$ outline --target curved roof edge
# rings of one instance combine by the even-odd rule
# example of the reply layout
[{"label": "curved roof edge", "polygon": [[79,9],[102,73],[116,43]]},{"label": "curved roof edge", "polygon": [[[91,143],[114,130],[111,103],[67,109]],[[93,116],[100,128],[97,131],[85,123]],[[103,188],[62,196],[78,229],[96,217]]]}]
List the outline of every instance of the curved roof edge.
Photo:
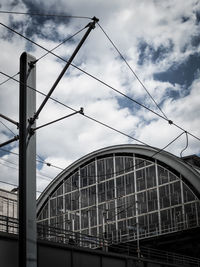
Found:
[{"label": "curved roof edge", "polygon": [[[116,145],[103,148],[90,153],[80,158],[70,165],[55,177],[55,178],[46,188],[39,197],[37,201],[37,211],[38,213],[48,198],[49,196],[65,177],[75,170],[81,165],[87,162],[93,158],[113,153],[132,153],[146,156],[150,157],[154,154],[160,149],[152,147],[140,145],[126,144]],[[153,156],[153,158],[158,160],[163,163],[164,163],[180,173],[189,183],[200,197],[200,174],[190,165],[186,163],[180,158],[166,151],[163,151]]]}]

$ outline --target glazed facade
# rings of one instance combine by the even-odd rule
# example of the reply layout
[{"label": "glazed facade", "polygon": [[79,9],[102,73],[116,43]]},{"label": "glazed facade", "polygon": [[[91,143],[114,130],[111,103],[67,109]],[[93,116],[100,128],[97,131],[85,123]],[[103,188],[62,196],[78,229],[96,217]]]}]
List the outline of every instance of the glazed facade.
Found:
[{"label": "glazed facade", "polygon": [[199,226],[200,222],[200,204],[199,200],[185,182],[188,177],[184,177],[178,172],[162,162],[156,159],[133,153],[117,152],[91,157],[65,176],[64,173],[62,179],[52,191],[45,201],[38,213],[38,222],[42,224],[95,236],[102,236],[118,242],[129,240],[141,239]]}]

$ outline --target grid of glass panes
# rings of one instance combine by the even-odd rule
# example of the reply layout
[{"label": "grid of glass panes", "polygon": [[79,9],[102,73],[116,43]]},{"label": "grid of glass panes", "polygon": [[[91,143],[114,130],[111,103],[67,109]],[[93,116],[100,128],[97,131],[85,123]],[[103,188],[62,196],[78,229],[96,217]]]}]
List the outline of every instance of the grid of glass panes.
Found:
[{"label": "grid of glass panes", "polygon": [[99,159],[95,159],[91,162],[81,167],[72,175],[62,182],[49,199],[38,217],[38,221],[53,226],[92,235],[102,235],[118,240],[124,238],[143,238],[151,236],[184,229],[199,225],[200,221],[200,208],[199,201],[191,191],[178,176],[155,162],[133,156],[113,155]]}]

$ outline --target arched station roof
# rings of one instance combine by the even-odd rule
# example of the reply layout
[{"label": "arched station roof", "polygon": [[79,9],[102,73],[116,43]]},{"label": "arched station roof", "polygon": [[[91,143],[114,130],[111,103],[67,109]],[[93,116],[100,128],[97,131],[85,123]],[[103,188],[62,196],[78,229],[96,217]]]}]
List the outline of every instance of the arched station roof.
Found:
[{"label": "arched station roof", "polygon": [[52,195],[56,188],[57,189],[64,179],[74,172],[81,166],[87,165],[91,161],[96,158],[104,157],[104,156],[112,154],[127,153],[131,153],[158,160],[160,163],[168,166],[175,171],[181,174],[184,180],[199,198],[200,196],[200,174],[192,166],[188,164],[180,158],[168,152],[164,151],[160,152],[156,154],[159,150],[158,148],[148,146],[128,144],[124,144],[122,145],[118,145],[106,147],[95,151],[84,156],[70,165],[55,177],[55,178],[47,187],[40,196],[37,202],[37,212],[39,212],[48,199],[48,197]]}]

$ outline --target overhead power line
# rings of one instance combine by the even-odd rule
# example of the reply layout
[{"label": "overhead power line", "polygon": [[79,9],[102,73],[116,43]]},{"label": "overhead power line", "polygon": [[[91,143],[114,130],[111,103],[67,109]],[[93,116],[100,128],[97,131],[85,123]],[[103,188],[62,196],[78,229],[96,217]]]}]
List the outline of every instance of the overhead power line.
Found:
[{"label": "overhead power line", "polygon": [[[110,176],[116,175],[114,176],[123,175],[125,174],[121,172],[123,172],[133,170],[133,168],[139,167],[141,164],[142,166],[145,161],[146,160],[142,160],[142,161],[136,164],[134,164],[128,167],[129,168],[124,168],[116,172],[109,173],[106,175],[112,175]],[[183,132],[180,134],[171,141],[165,146],[161,149],[157,149],[159,151],[154,152],[151,157],[153,158],[158,154],[159,154],[163,151],[178,139],[185,133]],[[47,165],[47,166],[51,166],[58,169],[63,170],[65,169],[63,168],[61,168],[50,163],[48,163],[39,156],[37,155],[42,160],[37,160],[35,161],[40,162]],[[81,175],[81,178],[89,178],[94,176],[92,175],[87,175],[85,176]],[[108,177],[105,175],[97,175],[97,179],[101,178],[102,177]],[[19,155],[16,153],[14,153],[4,149],[0,149],[1,150],[12,153],[16,155]],[[148,147],[150,147],[149,144]],[[155,149],[157,148],[153,148]]]},{"label": "overhead power line", "polygon": [[[17,187],[19,186],[16,184],[12,184],[14,183],[7,182],[0,180],[0,184],[1,183],[12,186]],[[41,191],[38,190],[35,192],[39,193],[43,193]]]},{"label": "overhead power line", "polygon": [[[71,63],[70,65],[72,66],[86,75],[102,84],[116,92],[126,98],[140,106],[144,108],[158,116],[163,119],[167,121],[171,124],[173,124],[173,122],[168,120],[163,116],[149,108],[142,104],[130,97],[113,87],[108,84],[100,79],[91,74],[84,70]],[[4,27],[18,35],[30,42],[37,46],[53,55],[59,59],[66,63],[68,63],[68,61],[57,55],[44,47],[33,41],[29,38],[16,31],[11,28],[0,22],[0,25],[4,26]]]},{"label": "overhead power line", "polygon": [[151,157],[153,157],[158,154],[160,153],[168,147],[173,143],[185,133],[183,132],[181,133],[175,138],[164,147],[153,154]]},{"label": "overhead power line", "polygon": [[165,114],[158,104],[157,103],[144,84],[133,69],[122,54],[114,43],[105,31],[102,26],[98,23],[98,24],[100,28],[107,38],[118,53],[120,56],[124,61],[132,73],[144,89],[154,103],[159,110],[160,110],[164,117],[168,120],[167,116]]},{"label": "overhead power line", "polygon": [[[130,168],[126,168],[117,172],[111,173],[109,173],[109,175],[122,176],[124,176],[124,173],[122,173],[122,171],[125,172],[126,171],[133,170],[133,168],[135,168],[141,165],[146,161],[144,160],[142,160],[142,161],[129,167]],[[174,142],[180,137],[184,134],[184,132],[180,134],[170,142],[163,148],[154,153],[151,157],[153,158],[156,155],[160,153],[166,148]],[[41,173],[38,175],[37,176],[38,178],[50,181],[51,181],[55,178],[52,178],[48,176],[44,175]],[[0,161],[0,164],[4,165],[7,167],[12,168],[18,170],[17,168],[5,165],[6,164],[2,164]],[[74,191],[76,189],[78,189],[78,187],[73,185],[69,183],[68,184],[73,187],[74,187]],[[82,179],[85,177],[92,177],[88,175],[84,176],[81,176],[81,180]],[[106,178],[106,175],[99,175],[98,174],[97,179],[101,177],[101,176],[105,176]],[[17,165],[9,161],[6,162],[10,163],[15,165]],[[7,161],[3,159],[5,162]],[[123,210],[119,212],[123,212]],[[67,183],[67,181],[64,182]],[[38,192],[41,193],[43,192]],[[42,177],[43,176],[45,177]]]},{"label": "overhead power line", "polygon": [[0,164],[8,168],[9,168],[13,169],[18,170],[18,168],[11,166],[9,166],[4,163],[0,162]]},{"label": "overhead power line", "polygon": [[44,160],[45,161],[37,160],[36,159],[37,162],[42,163],[48,166],[49,167],[53,167],[60,170],[64,170],[64,168],[59,167],[51,163],[47,162]]},{"label": "overhead power line", "polygon": [[8,127],[1,121],[0,122],[5,128],[7,128],[15,137],[15,133]]},{"label": "overhead power line", "polygon": [[[147,144],[147,143],[140,141],[140,140],[133,137],[116,129],[115,128],[108,125],[85,114],[83,116],[89,119],[106,127],[123,135],[131,139],[149,147],[152,147]],[[77,112],[77,110],[51,97],[50,98],[50,99],[63,106],[75,112]],[[35,91],[40,94],[44,96],[47,96],[44,93],[34,88],[28,86],[28,88]],[[188,132],[186,132],[195,138],[200,141],[200,138],[199,138]],[[10,76],[0,71],[0,73],[6,76],[6,77],[10,77]],[[185,132],[186,131],[182,128],[178,126],[176,127],[178,128]],[[11,78],[14,80],[19,83],[19,81],[14,78]],[[175,126],[177,125],[175,124],[174,124]]]},{"label": "overhead power line", "polygon": [[[91,120],[108,128],[127,137],[144,145],[149,146],[149,145],[144,142],[140,141],[139,139],[135,138],[130,135],[129,135],[106,124],[100,121],[85,114],[81,114],[85,117]],[[77,110],[57,100],[51,97],[50,98],[50,99],[63,106],[64,106],[69,109],[75,112],[77,112]],[[29,86],[26,86],[30,89],[35,91],[40,94],[44,96],[46,96],[47,95],[41,92],[42,91],[36,90],[36,89]],[[0,73],[8,77],[10,76],[0,71]],[[14,78],[12,79],[19,83],[20,83],[19,81]]]},{"label": "overhead power line", "polygon": [[[19,170],[18,168],[18,164],[15,163],[4,159],[0,158],[0,160],[13,165],[17,167],[15,167],[7,165],[4,163],[0,162],[0,164],[8,168],[10,168],[14,169],[18,171]],[[44,180],[49,181],[51,182],[54,178],[53,176],[53,178],[49,176],[47,176],[47,175],[40,172],[37,172],[37,174],[36,178],[39,178]],[[78,187],[74,185],[72,185],[68,182],[69,183],[65,182],[72,187],[77,189]]]},{"label": "overhead power line", "polygon": [[17,155],[15,156],[19,156],[19,154],[6,149],[0,148],[1,151],[6,152],[10,154]]},{"label": "overhead power line", "polygon": [[[45,161],[46,160],[41,161],[43,160],[38,160],[36,159],[37,162],[42,163],[48,166],[49,167],[58,168],[56,169],[64,170],[64,169],[53,164]],[[0,148],[0,150],[14,155],[17,156],[19,156],[19,154],[8,150],[3,148]]]},{"label": "overhead power line", "polygon": [[36,159],[37,162],[47,165],[48,167],[52,167],[56,168],[60,170],[64,170],[64,169],[53,164],[45,161],[42,157],[37,154],[36,153],[37,157],[41,160],[38,160]]},{"label": "overhead power line", "polygon": [[71,36],[66,38],[59,44],[52,49],[50,50],[46,53],[37,59],[36,62],[37,62],[52,52],[65,43],[73,38],[78,34],[83,31],[86,27],[83,27],[82,29],[78,31],[74,34]]},{"label": "overhead power line", "polygon": [[2,11],[1,9],[0,13],[4,14],[8,14],[23,15],[37,16],[48,17],[53,17],[68,18],[72,18],[87,19],[92,19],[91,17],[83,16],[77,16],[57,14],[48,14],[38,13],[22,12],[6,11]]},{"label": "overhead power line", "polygon": [[[163,116],[149,108],[142,104],[130,97],[121,92],[115,88],[106,83],[93,75],[87,72],[82,69],[71,63],[70,65],[77,69],[83,73],[99,82],[109,88],[121,95],[125,97],[133,102],[151,112],[169,123],[169,125],[174,125],[174,126],[182,131],[186,132],[187,131],[180,126],[175,123],[171,120],[166,119],[165,116]],[[68,61],[59,56],[54,53],[49,51],[49,50],[42,46],[36,43],[30,39],[17,32],[11,28],[2,23],[0,23],[0,25],[1,25],[12,31],[29,41],[34,44],[53,55],[61,60],[65,62],[69,62]],[[200,141],[200,138],[196,136],[188,131],[187,132],[188,134],[199,141]],[[11,77],[11,76],[8,75],[6,76],[12,78]],[[74,109],[70,108],[71,110],[75,111]],[[55,100],[53,101],[56,101],[58,103],[60,102]],[[1,73],[5,75],[4,73],[0,72]]]},{"label": "overhead power line", "polygon": [[[45,164],[50,167],[51,166],[58,169],[62,170],[64,169],[57,166],[47,162],[43,159],[37,154],[36,154],[39,159],[40,157],[40,160],[36,160],[37,162]],[[4,126],[5,127],[13,134],[13,135],[15,139],[15,134],[10,128],[0,121]],[[6,150],[0,148],[0,150],[7,152],[12,153],[16,155],[17,155],[19,154]],[[79,112],[80,114],[80,111]]]},{"label": "overhead power line", "polygon": [[0,158],[0,160],[1,160],[7,163],[11,164],[15,166],[18,166],[18,164],[10,161],[3,158]]},{"label": "overhead power line", "polygon": [[[74,34],[71,36],[66,38],[60,43],[52,49],[47,52],[43,55],[38,58],[35,62],[35,63],[39,61],[46,56],[58,48],[65,43],[73,38],[78,34],[83,31],[86,27],[83,27],[82,29],[78,31]],[[20,72],[17,73],[10,78],[7,79],[1,83],[0,82],[0,86],[6,83],[10,80],[20,74],[18,73]]]},{"label": "overhead power line", "polygon": [[18,185],[16,184],[12,184],[14,183],[7,182],[0,180],[0,183],[2,183],[16,187],[18,187]]},{"label": "overhead power line", "polygon": [[[4,159],[0,158],[0,164],[8,168],[10,168],[14,169],[18,171],[19,170],[18,168],[18,164],[15,163]],[[39,178],[45,180],[51,181],[55,178],[52,178],[40,172],[37,172],[36,178]],[[14,165],[15,166],[17,167],[15,167],[4,164],[7,163]],[[3,161],[6,163],[2,163],[1,161]]]},{"label": "overhead power line", "polygon": [[4,81],[0,83],[0,86],[6,83],[10,80],[20,74],[18,73],[20,72],[16,73],[16,74],[11,77],[13,78],[9,78]]},{"label": "overhead power line", "polygon": [[[121,174],[122,171],[128,171],[133,169],[134,168],[138,167],[144,163],[144,161],[142,161],[138,163],[129,167],[130,168],[125,168],[121,170],[120,170],[117,172],[109,173],[109,175],[116,175]],[[153,158],[156,155],[160,153],[165,149],[168,147],[180,137],[185,133],[183,132],[176,137],[176,138],[169,142],[166,146],[154,153],[153,154],[151,157]],[[43,159],[37,154],[36,154],[39,159],[40,157],[40,160],[35,160],[38,162],[39,162],[43,164],[45,164],[50,167],[51,166],[58,169],[63,170],[65,169],[63,168],[61,168],[57,166],[47,162]],[[90,176],[88,175],[86,176],[81,176],[81,178],[88,177],[86,178],[92,177],[94,176]],[[107,175],[98,175],[97,178],[103,177]],[[13,154],[17,155],[19,154],[15,153]],[[4,151],[5,151],[4,149],[0,149]],[[11,162],[9,162],[12,164],[15,164]],[[6,150],[8,153],[9,151]],[[5,161],[7,160],[2,159]],[[12,153],[11,151],[10,153]]]},{"label": "overhead power line", "polygon": [[187,149],[188,145],[188,136],[187,132],[185,132],[186,138],[186,145],[180,153],[180,157],[182,157],[182,153]]}]

